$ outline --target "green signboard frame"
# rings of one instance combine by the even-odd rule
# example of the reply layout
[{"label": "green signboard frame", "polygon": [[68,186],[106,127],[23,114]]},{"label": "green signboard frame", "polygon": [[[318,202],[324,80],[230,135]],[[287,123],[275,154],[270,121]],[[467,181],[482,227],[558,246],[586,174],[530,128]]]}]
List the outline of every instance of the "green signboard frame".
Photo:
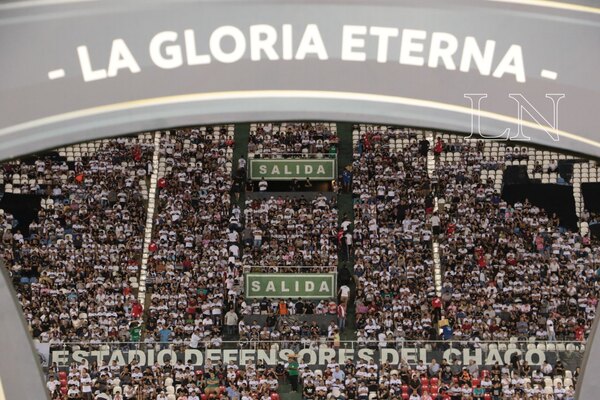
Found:
[{"label": "green signboard frame", "polygon": [[[246,273],[244,277],[245,298],[293,298],[324,299],[335,298],[337,291],[337,274],[333,273],[305,273],[301,274],[289,273]],[[312,281],[316,291],[323,284],[327,284],[329,289],[327,293],[312,294],[306,291],[306,283]],[[252,290],[253,282],[258,282],[260,285],[260,290]],[[267,291],[266,285],[271,282],[275,291]]]},{"label": "green signboard frame", "polygon": [[[251,179],[256,180],[262,179],[275,181],[280,180],[304,179],[309,178],[316,181],[334,180],[337,176],[337,164],[335,158],[324,158],[322,159],[249,159],[249,174]],[[323,168],[325,172],[324,174],[317,174],[319,166]],[[260,168],[266,168],[266,172],[261,173]],[[275,168],[281,174],[274,174]],[[306,171],[310,168],[312,172]]]}]

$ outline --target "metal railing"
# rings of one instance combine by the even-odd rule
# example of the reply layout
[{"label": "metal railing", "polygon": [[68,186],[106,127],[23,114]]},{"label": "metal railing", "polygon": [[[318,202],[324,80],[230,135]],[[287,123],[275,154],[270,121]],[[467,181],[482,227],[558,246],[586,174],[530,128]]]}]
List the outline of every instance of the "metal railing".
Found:
[{"label": "metal railing", "polygon": [[267,273],[279,273],[290,272],[294,273],[299,272],[322,273],[333,273],[337,272],[337,266],[256,266],[246,265],[242,267],[244,273],[256,272]]},{"label": "metal railing", "polygon": [[[462,340],[435,341],[425,340],[372,341],[348,340],[341,340],[339,347],[349,349],[372,348],[393,348],[400,349],[404,348],[431,349],[441,348],[448,349],[479,349],[483,351],[498,350],[503,351],[515,349],[522,350],[536,350],[548,352],[584,352],[586,347],[585,342],[567,341],[526,341],[520,340],[514,341],[479,341],[475,342]],[[123,341],[107,342],[88,342],[82,341],[51,344],[51,348],[57,348],[84,350],[100,350],[123,349],[137,350],[165,348],[189,348],[190,340],[184,340],[180,342],[175,341],[163,342],[157,341],[147,342],[127,342]],[[328,345],[331,340],[322,335],[318,340],[244,340],[228,340],[220,341],[220,346],[216,347],[208,340],[198,342],[198,348],[237,348],[241,345],[278,345],[281,349],[291,344],[300,344],[307,348],[319,344]]]},{"label": "metal railing", "polygon": [[262,152],[254,152],[252,157],[249,156],[250,159],[280,159],[309,158],[314,159],[333,158],[337,158],[337,152],[333,153],[325,152],[309,153],[311,152],[302,153],[304,152],[268,152],[270,153]]},{"label": "metal railing", "polygon": [[89,343],[73,342],[51,345],[47,358],[58,367],[62,368],[85,359],[89,362],[116,360],[124,365],[138,359],[143,364],[163,363],[167,360],[184,362],[191,361],[195,367],[201,367],[206,359],[226,361],[236,359],[241,361],[250,355],[256,358],[267,358],[271,364],[287,360],[287,356],[291,353],[297,354],[300,360],[314,366],[337,362],[342,363],[349,358],[358,362],[372,360],[379,364],[384,363],[396,364],[404,362],[414,366],[419,362],[430,363],[433,359],[466,365],[473,361],[482,366],[491,366],[498,362],[502,365],[514,363],[514,356],[524,360],[534,367],[539,367],[545,360],[553,364],[561,360],[566,368],[573,370],[581,365],[586,345],[577,342],[486,341],[475,344],[463,341],[421,341],[371,342],[363,343],[353,340],[343,340],[338,343],[323,336],[318,341],[307,338],[300,340],[254,340],[223,341],[218,344],[208,341],[200,342],[193,348],[188,341],[143,343],[137,342],[115,342]]}]

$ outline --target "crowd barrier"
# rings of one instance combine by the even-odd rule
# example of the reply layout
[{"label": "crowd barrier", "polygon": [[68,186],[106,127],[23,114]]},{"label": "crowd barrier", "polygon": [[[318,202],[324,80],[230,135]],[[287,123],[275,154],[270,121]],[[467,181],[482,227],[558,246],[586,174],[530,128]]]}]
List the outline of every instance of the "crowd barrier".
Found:
[{"label": "crowd barrier", "polygon": [[296,354],[300,362],[311,366],[322,367],[332,363],[343,363],[350,359],[356,362],[372,360],[378,364],[387,363],[395,366],[403,360],[412,365],[422,362],[428,364],[434,360],[467,365],[472,361],[481,366],[486,366],[511,364],[520,359],[527,361],[532,367],[540,366],[546,361],[553,364],[560,359],[567,369],[575,370],[581,363],[585,349],[585,344],[577,342],[556,342],[502,341],[470,343],[463,341],[404,341],[381,343],[360,343],[356,341],[341,341],[339,346],[334,346],[333,342],[324,337],[317,341],[307,339],[296,341],[285,340],[279,341],[225,341],[217,348],[208,343],[200,343],[197,348],[190,347],[189,343],[150,343],[128,342],[93,343],[65,343],[58,345],[46,345],[45,349],[38,347],[38,351],[48,352],[39,356],[47,359],[51,366],[54,362],[59,368],[84,360],[100,364],[104,361],[124,365],[136,360],[141,365],[165,364],[168,360],[172,364],[178,361],[200,368],[210,359],[213,363],[219,361],[244,366],[246,362],[263,360],[268,365],[275,365],[280,362],[286,362],[290,354]]}]

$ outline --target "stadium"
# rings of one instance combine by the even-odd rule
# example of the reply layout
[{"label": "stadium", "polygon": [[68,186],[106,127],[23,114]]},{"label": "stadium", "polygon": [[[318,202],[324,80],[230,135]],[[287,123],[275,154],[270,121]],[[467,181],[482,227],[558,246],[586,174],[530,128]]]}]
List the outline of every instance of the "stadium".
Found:
[{"label": "stadium", "polygon": [[330,400],[399,400],[598,399],[597,311],[600,292],[600,141],[596,132],[600,82],[597,78],[600,8],[593,1],[481,0],[273,2],[263,1],[129,1],[35,0],[0,3],[0,47],[7,56],[0,67],[0,296],[1,324],[0,399],[159,400]]}]

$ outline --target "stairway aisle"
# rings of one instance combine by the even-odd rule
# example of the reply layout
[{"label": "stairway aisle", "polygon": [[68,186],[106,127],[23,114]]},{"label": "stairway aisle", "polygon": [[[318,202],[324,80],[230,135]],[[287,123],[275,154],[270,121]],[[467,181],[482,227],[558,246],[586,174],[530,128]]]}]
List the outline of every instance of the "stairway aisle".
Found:
[{"label": "stairway aisle", "polygon": [[145,324],[148,313],[146,312],[150,303],[150,298],[146,296],[146,290],[147,268],[149,256],[149,247],[151,243],[154,223],[154,216],[158,203],[158,194],[157,189],[158,179],[164,175],[165,164],[160,162],[160,148],[162,132],[156,131],[154,134],[154,149],[152,161],[152,173],[149,186],[148,203],[146,213],[147,214],[144,236],[142,259],[138,292],[138,302],[143,305],[144,314],[144,320],[141,338],[145,336]]},{"label": "stairway aisle", "polygon": [[[337,123],[337,129],[340,140],[338,147],[338,177],[340,177],[345,167],[352,165],[353,157],[353,151],[352,128],[353,124],[349,123]],[[338,182],[340,189],[337,197],[339,225],[346,219],[352,222],[352,228],[354,221],[354,214],[352,193],[343,192],[341,182]],[[347,312],[346,328],[341,337],[342,340],[356,340],[355,319],[355,301],[356,285],[353,278],[349,286],[351,290],[352,295],[349,301]],[[340,249],[338,268],[347,267],[352,274],[354,270],[354,259],[352,250],[348,255],[343,247]]]},{"label": "stairway aisle", "polygon": [[[433,236],[432,244],[434,268],[434,279],[436,294],[439,298],[441,296],[442,280],[442,271],[439,250],[439,241],[437,236]],[[432,151],[430,151],[427,156],[427,172],[430,179],[431,179],[435,172],[436,166],[436,159]],[[432,131],[426,131],[426,139],[430,144],[430,148],[433,148],[435,143],[435,139]],[[434,199],[434,212],[438,212],[438,198],[436,193]]]}]

